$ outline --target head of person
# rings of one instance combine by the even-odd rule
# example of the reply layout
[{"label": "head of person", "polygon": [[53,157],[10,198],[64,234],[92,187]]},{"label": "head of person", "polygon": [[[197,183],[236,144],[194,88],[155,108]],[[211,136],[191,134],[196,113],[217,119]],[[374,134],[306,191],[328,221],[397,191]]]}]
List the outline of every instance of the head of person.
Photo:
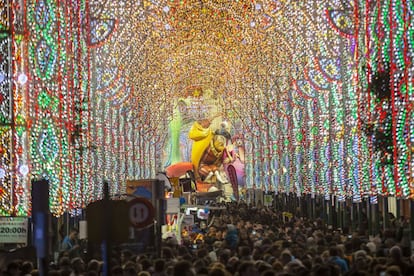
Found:
[{"label": "head of person", "polygon": [[123,263],[123,264],[130,260],[132,256],[132,252],[129,250],[123,250],[121,253],[121,263]]},{"label": "head of person", "polygon": [[85,270],[85,266],[84,262],[80,257],[76,257],[71,260],[71,265],[74,271],[74,272],[79,273],[83,273]]},{"label": "head of person", "polygon": [[390,257],[395,260],[400,260],[403,256],[401,248],[398,246],[396,245],[392,247],[391,248],[389,252]]},{"label": "head of person", "polygon": [[203,119],[199,121],[199,124],[204,128],[208,128],[210,126],[211,122],[209,119]]},{"label": "head of person", "polygon": [[238,269],[238,275],[240,276],[257,275],[259,273],[256,267],[254,262],[250,261],[242,261],[239,266]]},{"label": "head of person", "polygon": [[333,257],[335,256],[339,256],[340,254],[340,252],[337,246],[331,246],[329,249],[329,256]]},{"label": "head of person", "polygon": [[178,261],[174,266],[173,271],[173,275],[176,276],[195,276],[196,274],[195,268],[193,267],[192,263],[186,260],[180,260],[182,261]]},{"label": "head of person", "polygon": [[78,229],[74,228],[71,228],[69,232],[69,235],[68,235],[71,240],[76,240],[78,237]]}]

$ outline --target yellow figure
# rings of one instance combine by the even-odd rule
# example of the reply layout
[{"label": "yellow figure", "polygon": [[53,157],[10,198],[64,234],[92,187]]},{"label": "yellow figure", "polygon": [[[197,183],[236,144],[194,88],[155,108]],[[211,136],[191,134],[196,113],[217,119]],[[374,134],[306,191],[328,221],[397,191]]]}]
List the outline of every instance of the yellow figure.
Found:
[{"label": "yellow figure", "polygon": [[207,118],[198,122],[195,122],[189,132],[189,138],[193,140],[192,153],[192,161],[194,168],[194,173],[197,180],[207,181],[211,176],[216,175],[218,181],[222,183],[226,183],[219,171],[219,169],[223,163],[223,155],[226,157],[230,156],[226,149],[227,141],[231,138],[229,133],[223,128],[213,133],[210,128],[210,122]]},{"label": "yellow figure", "polygon": [[189,138],[194,141],[192,147],[191,157],[194,168],[194,172],[197,180],[200,178],[199,172],[199,168],[201,157],[203,156],[204,152],[208,147],[213,138],[214,134],[209,127],[211,123],[209,119],[205,119],[200,121],[196,121],[191,128],[189,134]]}]

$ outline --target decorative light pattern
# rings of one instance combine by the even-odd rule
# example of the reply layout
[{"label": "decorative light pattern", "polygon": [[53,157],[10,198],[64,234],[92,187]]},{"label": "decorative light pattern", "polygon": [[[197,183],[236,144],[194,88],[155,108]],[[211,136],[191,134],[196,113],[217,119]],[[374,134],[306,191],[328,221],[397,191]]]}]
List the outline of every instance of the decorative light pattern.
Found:
[{"label": "decorative light pattern", "polygon": [[[0,3],[0,204],[0,215],[25,215],[30,213],[30,178],[45,177],[50,181],[52,213],[58,216],[66,211],[82,209],[88,203],[101,197],[103,180],[109,181],[112,194],[124,193],[126,179],[153,178],[156,172],[163,170],[168,152],[168,129],[179,99],[187,102],[193,120],[205,117],[225,119],[233,123],[232,135],[241,135],[246,151],[245,175],[247,186],[283,192],[309,193],[323,195],[327,198],[334,194],[340,201],[350,198],[357,202],[368,195],[375,204],[377,195],[395,195],[401,198],[412,198],[414,193],[413,128],[413,55],[414,43],[413,2],[405,0],[370,1],[364,0],[342,1],[315,0],[303,1],[217,1],[199,0],[181,1],[73,0],[69,1],[23,0],[17,6],[6,0]],[[387,101],[381,101],[373,88],[375,73],[389,71],[391,94]],[[390,143],[387,151],[378,150],[378,143]],[[388,135],[386,141],[375,135],[381,130]]]},{"label": "decorative light pattern", "polygon": [[0,6],[0,14],[2,15],[0,21],[0,85],[0,163],[0,167],[2,170],[2,176],[0,180],[0,202],[4,208],[1,208],[1,215],[7,215],[13,213],[13,186],[12,175],[13,168],[10,164],[12,163],[11,157],[12,142],[11,115],[11,95],[12,83],[10,78],[11,76],[11,61],[10,57],[12,56],[11,48],[12,38],[10,34],[11,29],[10,22],[10,1],[3,1]]}]

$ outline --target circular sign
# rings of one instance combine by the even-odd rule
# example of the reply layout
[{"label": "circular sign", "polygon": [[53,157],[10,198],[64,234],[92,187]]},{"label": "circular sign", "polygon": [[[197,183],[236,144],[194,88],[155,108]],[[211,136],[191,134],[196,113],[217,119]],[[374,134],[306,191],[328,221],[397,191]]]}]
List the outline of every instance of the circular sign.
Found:
[{"label": "circular sign", "polygon": [[150,201],[144,198],[135,198],[128,203],[129,207],[129,219],[132,226],[136,228],[142,228],[147,226],[153,223],[154,217],[154,210],[153,206]]}]

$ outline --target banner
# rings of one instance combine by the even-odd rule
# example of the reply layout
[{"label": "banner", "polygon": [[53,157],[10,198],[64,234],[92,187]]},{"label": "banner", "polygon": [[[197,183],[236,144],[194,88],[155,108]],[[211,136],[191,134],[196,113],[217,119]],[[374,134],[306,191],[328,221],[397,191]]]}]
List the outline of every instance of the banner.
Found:
[{"label": "banner", "polygon": [[22,243],[26,244],[28,235],[28,219],[25,217],[0,217],[0,243]]}]

